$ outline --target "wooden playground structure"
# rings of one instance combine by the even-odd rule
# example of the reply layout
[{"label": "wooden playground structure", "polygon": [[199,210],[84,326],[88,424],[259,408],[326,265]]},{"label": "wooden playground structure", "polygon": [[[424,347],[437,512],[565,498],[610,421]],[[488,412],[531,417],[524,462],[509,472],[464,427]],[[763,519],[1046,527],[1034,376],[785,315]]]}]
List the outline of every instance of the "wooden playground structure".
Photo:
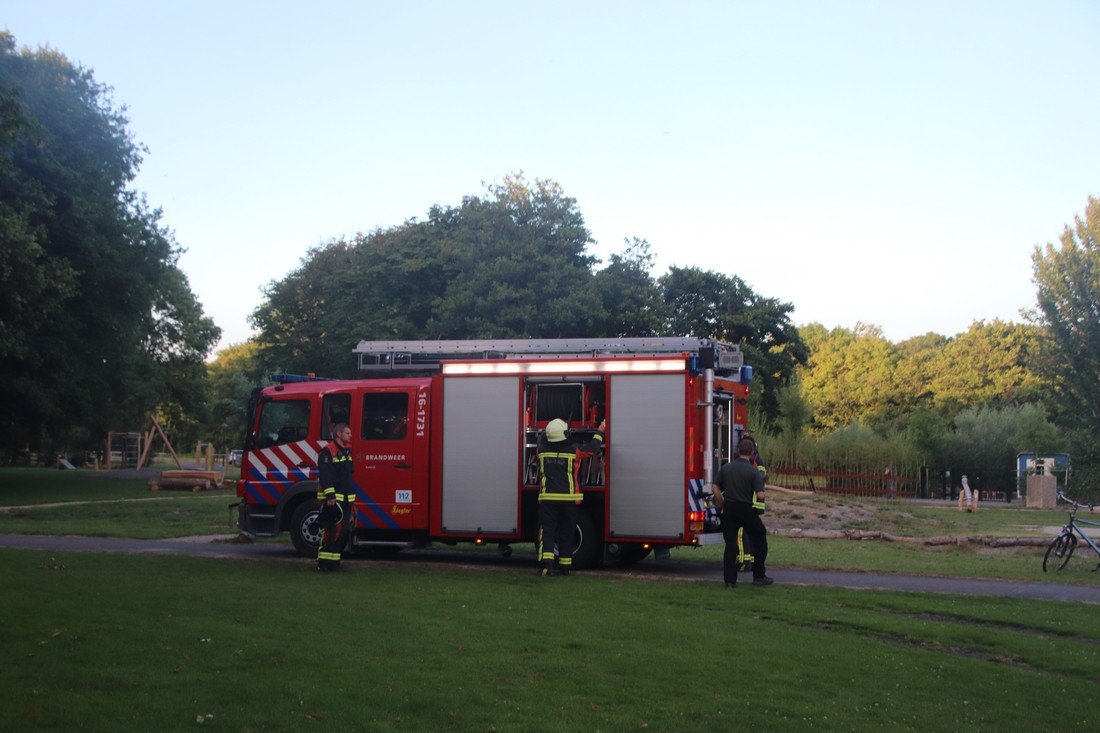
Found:
[{"label": "wooden playground structure", "polygon": [[[154,439],[159,436],[179,470],[163,470],[159,476],[149,480],[151,490],[156,491],[162,487],[171,488],[190,488],[193,492],[213,488],[221,488],[224,481],[224,471],[215,471],[216,455],[213,444],[200,442],[196,444],[194,469],[186,469],[154,413],[148,430],[142,433],[108,433],[105,456],[105,468],[110,471],[114,467],[114,440],[119,447],[119,468],[133,468],[138,472],[150,462]],[[199,468],[200,462],[204,465],[205,469]],[[221,458],[224,466],[225,454]]]}]

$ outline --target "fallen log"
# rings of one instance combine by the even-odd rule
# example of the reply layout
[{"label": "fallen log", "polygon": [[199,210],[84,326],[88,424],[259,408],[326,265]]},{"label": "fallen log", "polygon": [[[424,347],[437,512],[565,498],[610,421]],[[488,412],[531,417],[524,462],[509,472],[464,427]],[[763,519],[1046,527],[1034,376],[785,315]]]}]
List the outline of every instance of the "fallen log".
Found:
[{"label": "fallen log", "polygon": [[182,480],[189,480],[204,481],[216,487],[221,487],[224,477],[224,473],[212,471],[194,470],[174,470],[170,471],[162,471],[161,476],[161,484],[167,481]]},{"label": "fallen log", "polygon": [[959,545],[968,544],[973,540],[969,537],[965,536],[939,536],[937,537],[929,537],[923,538],[923,544],[933,546],[954,544]]},{"label": "fallen log", "polygon": [[777,536],[793,538],[816,539],[846,539],[859,541],[876,540],[935,546],[978,544],[996,548],[1001,547],[1028,546],[1043,547],[1050,543],[1050,537],[948,536],[918,537],[898,536],[878,531],[856,530],[826,530],[795,528],[785,528],[768,532]]},{"label": "fallen log", "polygon": [[846,533],[841,530],[821,530],[797,528],[781,529],[770,532],[779,536],[784,536],[798,538],[829,539],[843,539],[847,537]]},{"label": "fallen log", "polygon": [[923,539],[918,537],[897,536],[883,533],[881,539],[891,542],[916,543],[921,543]]},{"label": "fallen log", "polygon": [[862,540],[879,539],[883,538],[883,533],[880,531],[873,531],[850,529],[843,532],[848,539],[855,540]]},{"label": "fallen log", "polygon": [[1050,538],[1042,537],[1027,537],[1023,538],[1019,537],[992,537],[986,539],[985,544],[991,547],[1031,546],[1036,546],[1040,547],[1045,546],[1050,543]]},{"label": "fallen log", "polygon": [[188,488],[195,492],[203,491],[212,488],[220,488],[224,479],[224,474],[219,472],[198,470],[172,470],[168,471],[162,471],[159,478],[151,480],[150,485],[152,491],[157,491],[160,487],[181,488]]},{"label": "fallen log", "polygon": [[195,492],[206,490],[211,488],[211,483],[205,480],[197,479],[176,477],[167,479],[163,478],[150,481],[150,486],[152,491],[156,491],[161,487],[186,488],[190,489]]}]

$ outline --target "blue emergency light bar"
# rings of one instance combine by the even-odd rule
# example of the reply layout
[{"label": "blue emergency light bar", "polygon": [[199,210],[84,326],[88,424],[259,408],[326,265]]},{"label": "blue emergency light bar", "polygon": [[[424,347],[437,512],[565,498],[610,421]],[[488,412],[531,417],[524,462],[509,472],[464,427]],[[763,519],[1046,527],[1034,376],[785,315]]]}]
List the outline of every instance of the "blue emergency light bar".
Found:
[{"label": "blue emergency light bar", "polygon": [[324,377],[318,377],[311,373],[306,375],[301,375],[284,373],[273,374],[271,378],[273,382],[283,384],[316,381],[329,381],[334,378]]}]

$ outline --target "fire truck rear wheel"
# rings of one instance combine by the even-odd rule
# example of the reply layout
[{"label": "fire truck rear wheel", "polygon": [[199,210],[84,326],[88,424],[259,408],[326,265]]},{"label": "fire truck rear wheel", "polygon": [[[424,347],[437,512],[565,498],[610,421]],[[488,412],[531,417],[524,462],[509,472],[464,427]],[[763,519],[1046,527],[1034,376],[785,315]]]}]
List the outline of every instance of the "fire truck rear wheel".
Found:
[{"label": "fire truck rear wheel", "polygon": [[320,529],[316,522],[318,512],[317,508],[312,502],[306,501],[301,504],[294,512],[291,519],[290,532],[292,541],[296,550],[301,557],[316,557],[320,539]]},{"label": "fire truck rear wheel", "polygon": [[596,524],[588,513],[582,509],[577,512],[576,539],[573,561],[575,568],[582,569],[598,567],[602,563],[604,547],[603,542],[596,529]]}]

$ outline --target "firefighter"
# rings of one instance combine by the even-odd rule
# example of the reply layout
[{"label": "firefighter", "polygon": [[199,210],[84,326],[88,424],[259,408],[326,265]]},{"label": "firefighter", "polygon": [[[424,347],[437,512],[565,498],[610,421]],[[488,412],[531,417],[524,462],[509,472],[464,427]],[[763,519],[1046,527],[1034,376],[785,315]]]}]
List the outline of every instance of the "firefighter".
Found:
[{"label": "firefighter", "polygon": [[[577,505],[583,500],[578,474],[581,458],[599,456],[603,449],[605,421],[601,421],[596,432],[589,441],[582,444],[571,443],[567,423],[559,418],[549,421],[537,449],[541,486],[538,498],[539,536],[537,547],[540,576],[569,575],[573,559]],[[555,544],[557,548],[557,562],[555,566]]]},{"label": "firefighter", "polygon": [[726,586],[732,588],[736,586],[738,569],[738,531],[743,528],[752,545],[754,558],[753,567],[753,585],[770,585],[775,581],[766,575],[765,563],[768,552],[765,527],[760,517],[758,506],[762,508],[765,498],[764,475],[751,463],[755,449],[755,441],[744,437],[738,444],[738,457],[721,468],[712,489],[716,504],[723,512],[723,531],[725,543],[723,573]]},{"label": "firefighter", "polygon": [[352,481],[353,462],[351,448],[351,430],[346,423],[337,423],[333,429],[333,439],[318,454],[319,485],[317,496],[320,506],[317,520],[321,530],[321,540],[317,557],[317,571],[336,571],[340,569],[341,554],[353,521],[353,505],[355,498],[355,491]]},{"label": "firefighter", "polygon": [[753,466],[760,470],[766,479],[767,470],[762,457],[758,449],[758,446],[753,436],[745,432],[743,439],[748,440],[752,443],[753,452],[749,459]]},{"label": "firefighter", "polygon": [[[752,442],[752,454],[748,459],[756,469],[760,472],[765,484],[768,472],[758,448],[755,438],[746,433],[743,438]],[[764,513],[765,509],[765,504],[763,494],[758,497],[754,491],[752,505],[758,514]]]}]

